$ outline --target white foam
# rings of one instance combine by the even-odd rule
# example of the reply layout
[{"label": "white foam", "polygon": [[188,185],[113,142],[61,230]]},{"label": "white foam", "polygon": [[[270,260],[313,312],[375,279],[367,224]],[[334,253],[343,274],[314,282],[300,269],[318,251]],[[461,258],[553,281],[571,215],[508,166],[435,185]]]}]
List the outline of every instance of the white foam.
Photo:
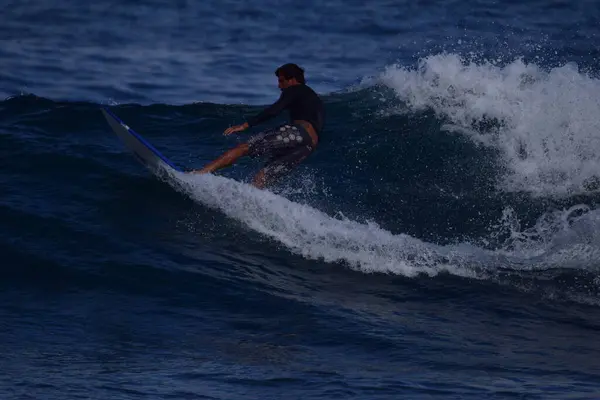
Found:
[{"label": "white foam", "polygon": [[275,240],[292,252],[308,259],[322,260],[326,262],[342,262],[354,269],[368,273],[375,272],[414,276],[420,273],[432,276],[442,271],[447,271],[460,276],[475,276],[474,272],[467,267],[476,261],[473,251],[462,251],[459,246],[439,246],[421,241],[405,234],[394,234],[381,228],[374,222],[363,224],[344,218],[334,218],[307,205],[296,203],[265,190],[260,190],[246,184],[222,177],[210,175],[191,175],[179,174],[177,178],[176,186],[201,204],[220,210],[230,217],[245,224],[251,229]]},{"label": "white foam", "polygon": [[[580,72],[575,64],[569,64],[546,71],[536,65],[517,60],[501,67],[492,62],[472,63],[452,53],[428,56],[421,60],[415,69],[392,65],[378,78],[378,82],[390,87],[411,111],[429,108],[450,121],[450,128],[462,132],[476,142],[498,149],[503,158],[507,172],[500,185],[501,190],[522,191],[541,196],[564,196],[589,190],[588,184],[600,177],[600,81]],[[491,129],[489,124],[481,124],[495,119]]]},{"label": "white foam", "polygon": [[595,210],[584,204],[580,204],[566,209],[559,209],[550,211],[541,216],[534,225],[528,228],[522,228],[519,219],[513,209],[509,207],[505,209],[501,221],[496,227],[495,235],[499,236],[504,233],[508,233],[507,238],[500,248],[495,253],[505,256],[516,264],[522,270],[558,268],[569,268],[584,269],[599,272],[600,248],[600,210]]},{"label": "white foam", "polygon": [[308,259],[319,260],[332,263],[341,262],[353,269],[366,273],[386,273],[412,277],[422,273],[432,277],[444,271],[458,276],[480,279],[494,279],[500,269],[527,270],[573,267],[599,272],[597,264],[600,254],[600,211],[589,209],[585,204],[566,210],[557,210],[542,216],[532,228],[522,229],[515,212],[508,207],[495,230],[497,235],[507,234],[507,239],[491,248],[466,242],[444,246],[425,242],[402,233],[395,234],[380,227],[375,222],[359,223],[343,217],[335,218],[307,205],[296,203],[266,190],[260,190],[246,184],[222,177],[211,175],[192,175],[177,173],[169,180],[173,186],[201,204],[219,210],[256,232],[274,240],[292,252]]}]

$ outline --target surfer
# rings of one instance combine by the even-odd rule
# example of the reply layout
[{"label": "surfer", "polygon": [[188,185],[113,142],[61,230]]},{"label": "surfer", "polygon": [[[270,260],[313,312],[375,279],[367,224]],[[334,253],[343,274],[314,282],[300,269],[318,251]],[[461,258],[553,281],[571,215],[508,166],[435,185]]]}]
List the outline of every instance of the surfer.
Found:
[{"label": "surfer", "polygon": [[224,131],[224,135],[229,135],[235,132],[240,132],[264,122],[278,115],[285,110],[289,110],[290,122],[266,130],[253,136],[249,140],[226,152],[221,156],[201,169],[190,172],[199,174],[210,173],[233,164],[238,159],[243,156],[268,158],[266,165],[254,176],[253,185],[261,189],[267,186],[288,173],[314,151],[324,124],[324,106],[318,95],[305,83],[304,70],[295,64],[290,63],[280,66],[275,72],[281,94],[276,102],[242,124],[230,127]]}]

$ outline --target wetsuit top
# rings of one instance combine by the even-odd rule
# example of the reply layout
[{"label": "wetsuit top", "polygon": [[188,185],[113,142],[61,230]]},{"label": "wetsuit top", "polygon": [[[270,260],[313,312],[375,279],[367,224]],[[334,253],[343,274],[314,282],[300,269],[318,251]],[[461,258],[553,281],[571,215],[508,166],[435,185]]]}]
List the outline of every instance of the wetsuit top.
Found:
[{"label": "wetsuit top", "polygon": [[320,98],[311,88],[304,84],[299,84],[283,89],[280,97],[275,103],[247,121],[250,127],[270,119],[280,114],[283,110],[288,109],[290,113],[290,120],[304,120],[309,122],[319,135],[324,126],[324,107]]}]

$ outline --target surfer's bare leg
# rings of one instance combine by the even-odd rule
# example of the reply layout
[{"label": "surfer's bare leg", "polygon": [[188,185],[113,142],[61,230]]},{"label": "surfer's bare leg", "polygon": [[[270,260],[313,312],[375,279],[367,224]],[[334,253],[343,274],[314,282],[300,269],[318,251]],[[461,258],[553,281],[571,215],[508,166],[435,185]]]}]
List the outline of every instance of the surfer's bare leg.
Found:
[{"label": "surfer's bare leg", "polygon": [[248,144],[244,143],[226,152],[221,156],[207,165],[203,168],[199,170],[194,170],[189,173],[199,174],[210,173],[222,168],[232,165],[237,159],[247,154],[249,150]]}]

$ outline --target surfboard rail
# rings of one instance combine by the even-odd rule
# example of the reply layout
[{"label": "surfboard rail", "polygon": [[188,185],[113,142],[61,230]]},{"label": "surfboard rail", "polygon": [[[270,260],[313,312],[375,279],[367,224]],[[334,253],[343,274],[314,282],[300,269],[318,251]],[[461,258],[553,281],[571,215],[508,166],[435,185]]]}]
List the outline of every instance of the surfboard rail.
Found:
[{"label": "surfboard rail", "polygon": [[122,141],[125,145],[133,154],[139,162],[156,174],[170,169],[179,172],[185,172],[159,152],[156,148],[145,139],[126,124],[111,111],[104,106],[101,110],[108,123],[113,131]]}]

